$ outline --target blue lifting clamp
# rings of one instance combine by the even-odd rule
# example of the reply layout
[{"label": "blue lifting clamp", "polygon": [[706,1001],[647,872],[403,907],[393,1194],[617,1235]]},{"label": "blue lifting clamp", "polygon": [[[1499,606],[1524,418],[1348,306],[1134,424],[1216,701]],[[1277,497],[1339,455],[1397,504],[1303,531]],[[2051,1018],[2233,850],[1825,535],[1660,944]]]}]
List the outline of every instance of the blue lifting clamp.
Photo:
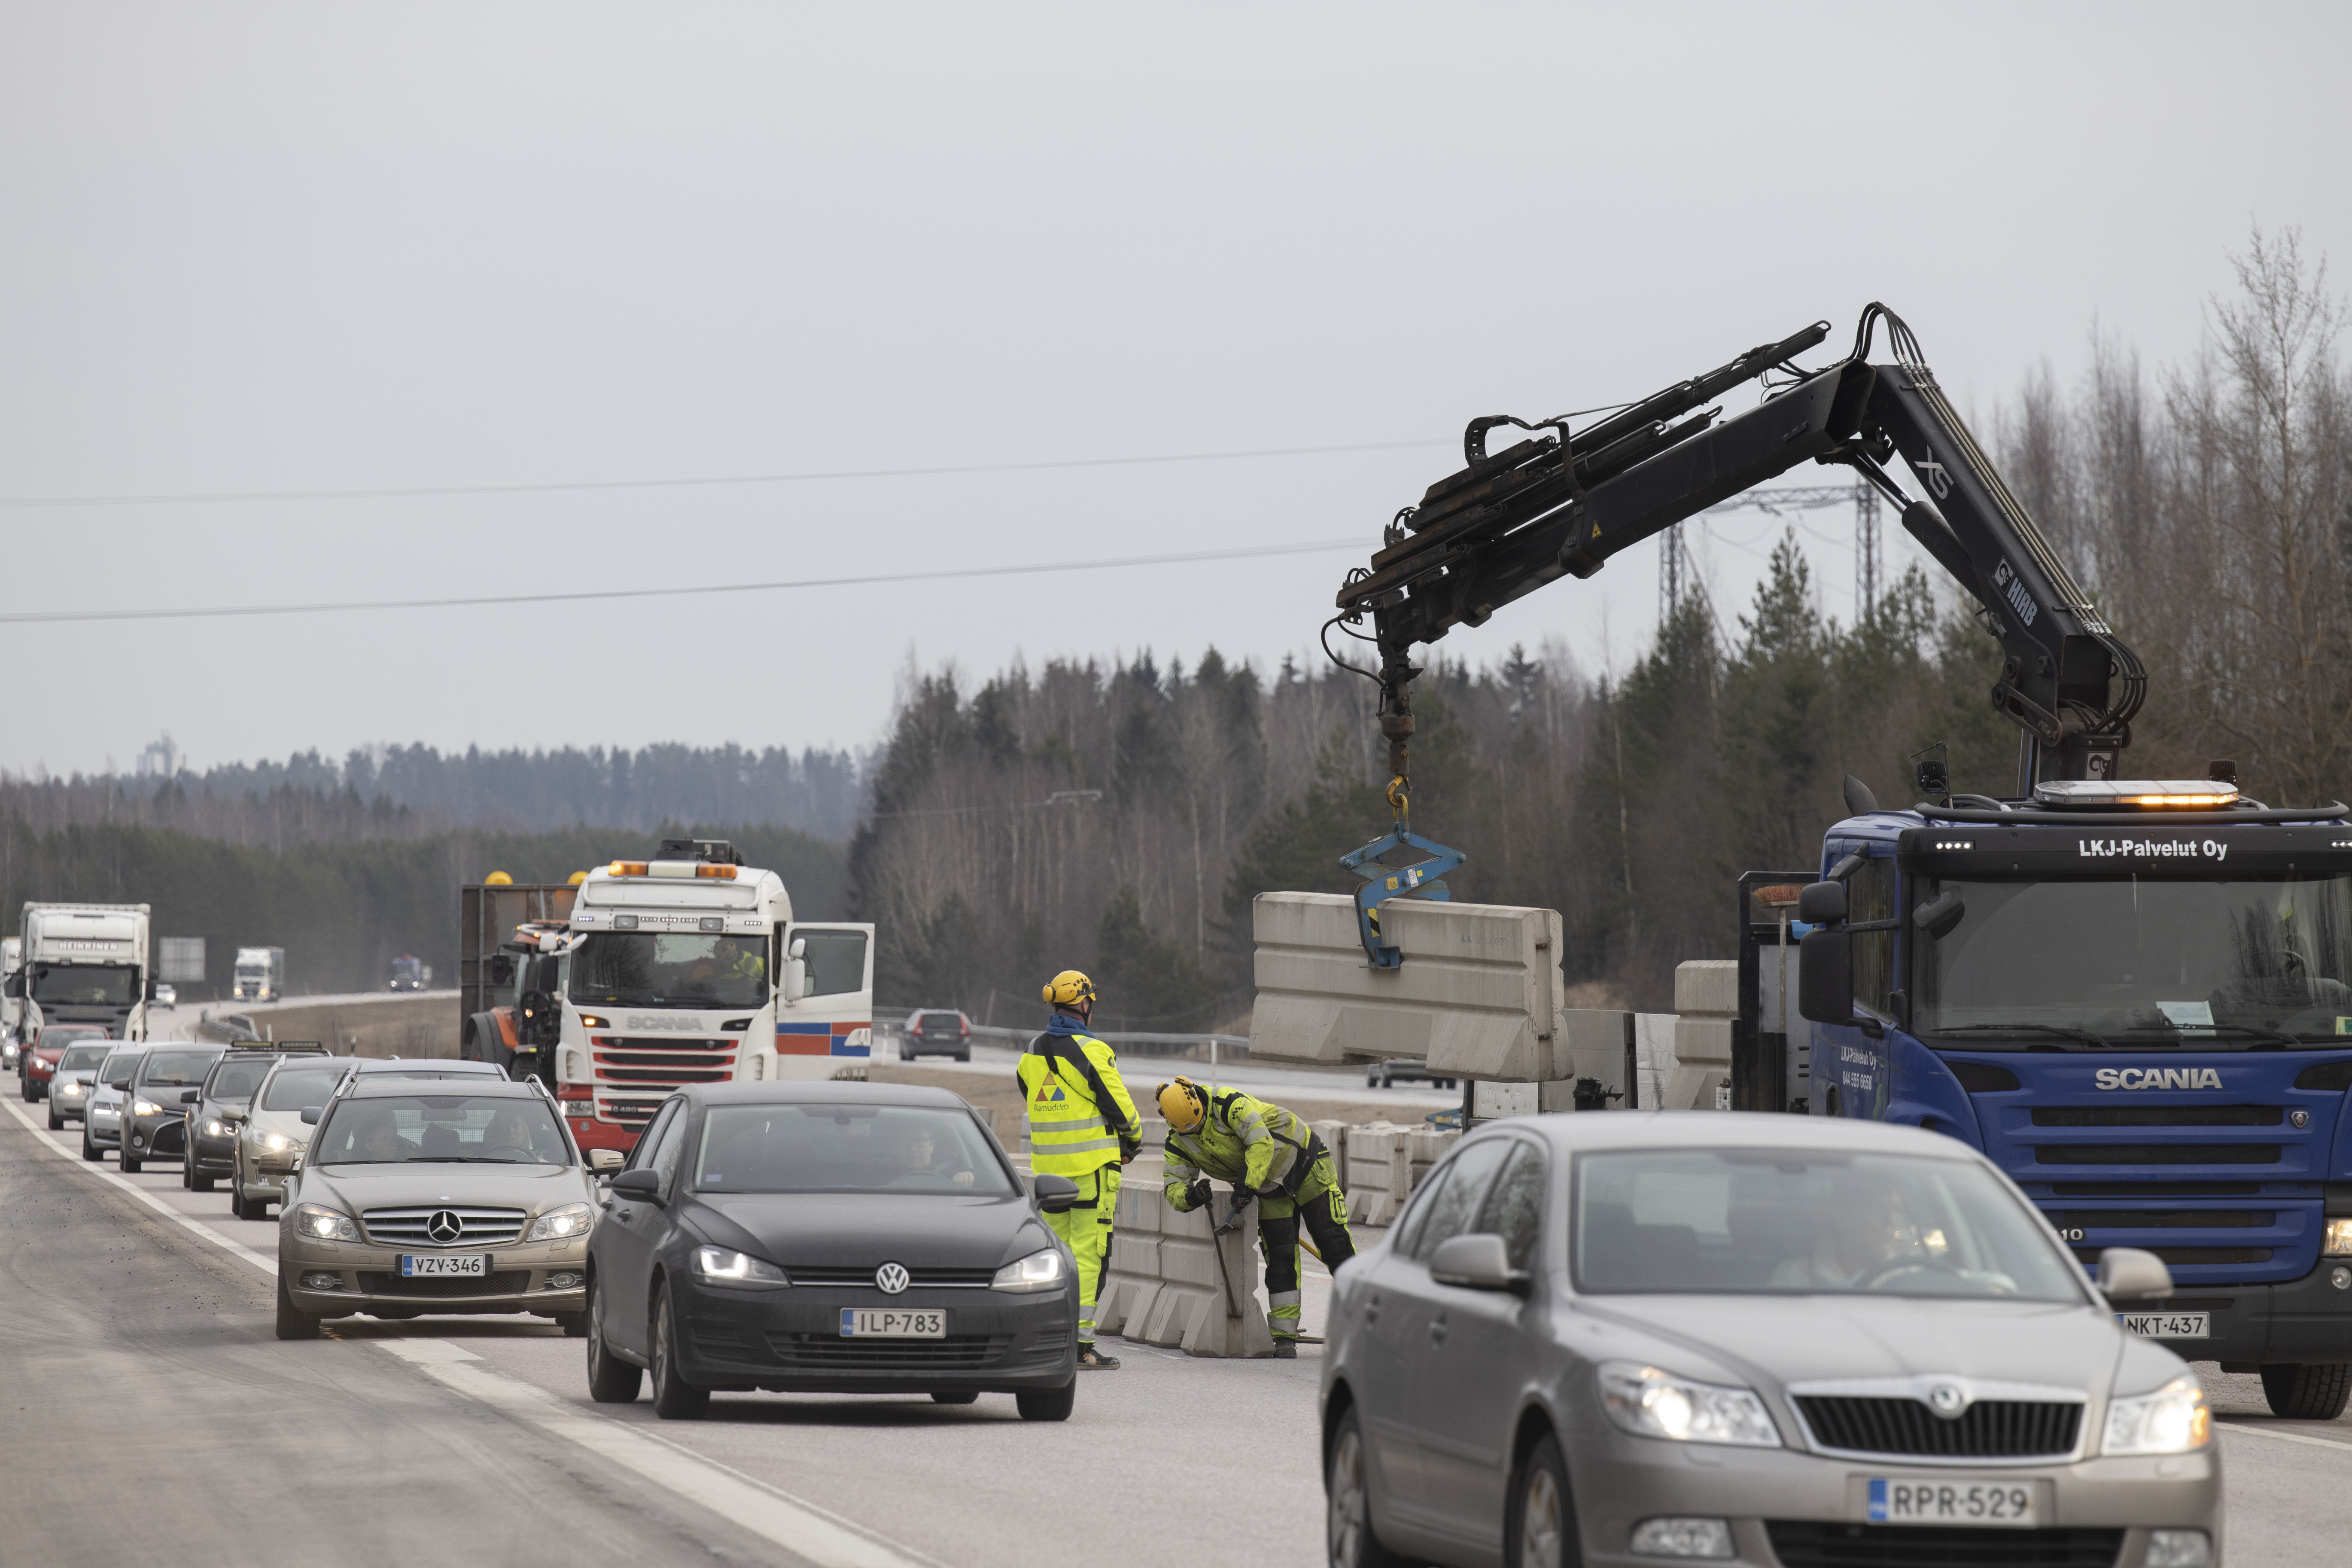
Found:
[{"label": "blue lifting clamp", "polygon": [[[1442,902],[1451,896],[1440,879],[1463,864],[1465,854],[1412,833],[1407,826],[1409,805],[1401,777],[1391,782],[1387,795],[1395,816],[1390,832],[1340,858],[1340,864],[1365,880],[1354,895],[1360,938],[1371,968],[1387,969],[1401,968],[1402,955],[1398,947],[1381,942],[1377,908],[1389,899],[1409,893]],[[1400,868],[1383,864],[1380,857],[1401,847],[1426,852],[1428,859]]]}]

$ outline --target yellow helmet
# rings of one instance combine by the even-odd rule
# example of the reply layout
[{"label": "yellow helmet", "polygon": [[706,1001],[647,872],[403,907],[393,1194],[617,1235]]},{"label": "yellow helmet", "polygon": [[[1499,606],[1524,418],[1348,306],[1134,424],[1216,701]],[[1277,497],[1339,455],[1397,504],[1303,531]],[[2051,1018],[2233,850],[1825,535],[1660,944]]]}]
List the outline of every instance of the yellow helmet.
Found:
[{"label": "yellow helmet", "polygon": [[1205,1116],[1208,1100],[1203,1091],[1188,1079],[1181,1076],[1171,1083],[1162,1084],[1158,1090],[1158,1102],[1162,1116],[1172,1131],[1188,1132],[1198,1127]]},{"label": "yellow helmet", "polygon": [[569,877],[567,885],[575,887],[583,885],[588,875],[587,871],[576,871]]},{"label": "yellow helmet", "polygon": [[497,886],[509,886],[513,884],[513,879],[509,874],[502,870],[493,870],[485,879],[485,885]]},{"label": "yellow helmet", "polygon": [[1082,1003],[1093,1004],[1097,994],[1089,977],[1082,972],[1071,970],[1059,973],[1043,990],[1043,1000],[1058,1007]]}]

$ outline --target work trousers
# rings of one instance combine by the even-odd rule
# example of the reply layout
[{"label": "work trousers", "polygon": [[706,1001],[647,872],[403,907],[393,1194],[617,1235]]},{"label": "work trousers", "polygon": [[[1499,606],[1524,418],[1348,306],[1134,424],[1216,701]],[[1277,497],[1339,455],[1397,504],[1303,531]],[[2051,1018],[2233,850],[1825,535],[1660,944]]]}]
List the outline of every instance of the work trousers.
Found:
[{"label": "work trousers", "polygon": [[1065,1213],[1045,1213],[1045,1223],[1070,1247],[1076,1264],[1079,1293],[1078,1342],[1082,1346],[1093,1343],[1098,1294],[1108,1267],[1118,1194],[1122,1175],[1121,1167],[1112,1163],[1075,1179],[1079,1189],[1079,1201]]},{"label": "work trousers", "polygon": [[1278,1195],[1257,1198],[1259,1235],[1269,1306],[1269,1330],[1276,1340],[1296,1340],[1300,1332],[1302,1294],[1300,1287],[1300,1229],[1302,1222],[1327,1269],[1334,1273],[1355,1251],[1348,1224],[1345,1195],[1339,1184],[1328,1152],[1315,1159],[1295,1198]]}]

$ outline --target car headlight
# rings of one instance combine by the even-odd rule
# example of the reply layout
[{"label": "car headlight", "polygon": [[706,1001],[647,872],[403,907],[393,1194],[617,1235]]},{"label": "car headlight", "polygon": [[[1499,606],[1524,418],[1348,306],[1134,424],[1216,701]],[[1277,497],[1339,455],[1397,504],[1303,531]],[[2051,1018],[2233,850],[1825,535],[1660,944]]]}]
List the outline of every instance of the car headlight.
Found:
[{"label": "car headlight", "polygon": [[1065,1268],[1059,1249],[1046,1248],[1001,1267],[992,1280],[992,1289],[1013,1292],[1034,1292],[1058,1288],[1065,1277]]},{"label": "car headlight", "polygon": [[161,1107],[142,1098],[134,1101],[131,1108],[132,1114],[141,1118],[161,1114]]},{"label": "car headlight", "polygon": [[2352,1217],[2328,1219],[2325,1226],[2323,1253],[2328,1256],[2342,1256],[2352,1255]]},{"label": "car headlight", "polygon": [[592,1226],[593,1214],[585,1203],[577,1203],[549,1211],[538,1217],[530,1227],[524,1240],[532,1242],[568,1238],[584,1236]]},{"label": "car headlight", "polygon": [[293,1147],[295,1141],[282,1132],[256,1132],[254,1141],[258,1148],[272,1152],[284,1152]]},{"label": "car headlight", "polygon": [[78,1080],[70,1080],[60,1087],[60,1092],[66,1096],[78,1097],[85,1092],[85,1085]]},{"label": "car headlight", "polygon": [[205,1136],[216,1139],[226,1136],[228,1128],[219,1121],[212,1120],[205,1122],[203,1129]]},{"label": "car headlight", "polygon": [[1748,1389],[1713,1385],[1676,1376],[1648,1365],[1613,1361],[1599,1368],[1604,1411],[1612,1423],[1629,1433],[1674,1440],[1757,1447],[1780,1447],[1780,1434],[1759,1395]]},{"label": "car headlight", "polygon": [[2210,1441],[2211,1417],[2202,1391],[2193,1377],[2181,1376],[2153,1394],[2127,1399],[2112,1399],[2108,1405],[2102,1451],[2108,1456],[2170,1455],[2196,1450]]},{"label": "car headlight", "polygon": [[739,1251],[707,1246],[696,1248],[693,1257],[694,1272],[701,1279],[716,1282],[789,1285],[789,1279],[784,1270],[777,1265]]},{"label": "car headlight", "polygon": [[311,1238],[357,1241],[361,1239],[357,1226],[350,1217],[337,1211],[308,1203],[298,1205],[295,1226],[299,1235]]}]

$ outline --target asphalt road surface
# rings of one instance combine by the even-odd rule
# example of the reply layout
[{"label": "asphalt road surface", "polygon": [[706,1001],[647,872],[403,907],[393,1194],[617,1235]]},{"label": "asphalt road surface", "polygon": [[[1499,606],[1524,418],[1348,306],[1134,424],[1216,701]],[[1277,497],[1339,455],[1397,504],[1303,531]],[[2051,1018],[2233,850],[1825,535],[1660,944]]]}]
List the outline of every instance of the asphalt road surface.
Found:
[{"label": "asphalt road surface", "polygon": [[[1304,1565],[1319,1558],[1321,1507],[1314,1429],[1315,1346],[1295,1363],[1202,1361],[1107,1339],[1125,1368],[1087,1377],[1069,1423],[1024,1424],[1005,1396],[952,1408],[916,1400],[721,1394],[703,1423],[661,1423],[646,1402],[615,1409],[586,1399],[580,1343],[535,1318],[342,1320],[314,1342],[280,1343],[270,1331],[276,1225],[233,1220],[222,1195],[186,1193],[168,1165],[131,1176],[79,1160],[78,1132],[49,1134],[11,1093],[0,1105],[0,1552],[4,1564],[418,1564],[784,1563],[825,1568]],[[2352,1489],[2352,1419],[2306,1424],[2269,1419],[2256,1381],[2206,1367],[2227,1464],[2229,1561],[2290,1567],[2342,1561],[2344,1499]],[[1319,1328],[1328,1281],[1307,1299],[1308,1331]]]}]

